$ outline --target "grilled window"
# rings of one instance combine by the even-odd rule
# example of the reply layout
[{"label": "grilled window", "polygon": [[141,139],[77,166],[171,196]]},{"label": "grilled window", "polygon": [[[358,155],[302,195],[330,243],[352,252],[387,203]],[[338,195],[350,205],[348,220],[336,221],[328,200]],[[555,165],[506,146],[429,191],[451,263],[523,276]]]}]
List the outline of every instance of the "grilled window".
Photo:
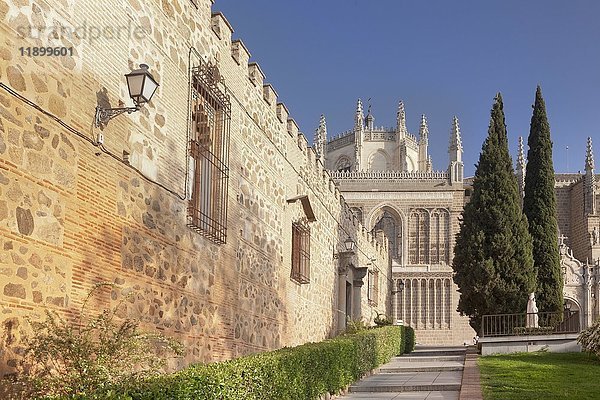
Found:
[{"label": "grilled window", "polygon": [[368,272],[368,299],[369,303],[373,306],[378,306],[379,288],[379,270],[373,270]]},{"label": "grilled window", "polygon": [[310,228],[301,223],[292,223],[292,265],[291,278],[299,283],[304,284],[310,282]]},{"label": "grilled window", "polygon": [[228,160],[229,130],[231,115],[231,105],[222,79],[216,66],[203,62],[200,66],[193,68],[192,81],[192,129],[189,148],[192,160],[193,178],[191,196],[188,207],[188,226],[197,232],[220,244],[226,242],[227,229],[226,224],[227,217],[228,183]]}]

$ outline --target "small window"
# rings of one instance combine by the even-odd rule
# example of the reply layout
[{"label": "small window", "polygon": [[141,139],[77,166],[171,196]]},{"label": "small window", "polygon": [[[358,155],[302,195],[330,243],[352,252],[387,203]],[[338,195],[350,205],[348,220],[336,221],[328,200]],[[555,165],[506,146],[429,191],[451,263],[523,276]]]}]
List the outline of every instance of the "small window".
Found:
[{"label": "small window", "polygon": [[378,306],[379,288],[379,270],[373,270],[368,272],[368,300],[370,305],[374,306]]},{"label": "small window", "polygon": [[302,285],[310,282],[310,228],[304,224],[299,222],[297,222],[292,224],[292,267],[291,278]]}]

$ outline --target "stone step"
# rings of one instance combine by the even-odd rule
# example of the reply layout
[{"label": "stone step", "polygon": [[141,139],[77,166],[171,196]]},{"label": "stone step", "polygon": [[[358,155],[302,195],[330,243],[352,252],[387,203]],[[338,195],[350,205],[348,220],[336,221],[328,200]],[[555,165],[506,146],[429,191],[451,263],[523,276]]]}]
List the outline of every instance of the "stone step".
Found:
[{"label": "stone step", "polygon": [[415,365],[410,365],[390,367],[384,367],[380,368],[380,373],[393,373],[416,372],[440,372],[457,371],[461,371],[465,368],[461,365],[435,366],[422,366],[417,364]]},{"label": "stone step", "polygon": [[435,371],[425,372],[411,372],[387,373],[380,373],[366,378],[350,386],[350,392],[382,392],[431,391],[449,391],[460,390],[462,375],[462,371],[447,371],[439,372]]},{"label": "stone step", "polygon": [[415,350],[407,355],[411,356],[463,356],[467,353],[465,348],[455,348],[441,349],[429,348],[427,349],[419,349]]},{"label": "stone step", "polygon": [[344,400],[459,400],[460,391],[424,391],[422,392],[403,392],[400,394],[397,392],[360,392],[350,393],[342,398]]},{"label": "stone step", "polygon": [[429,384],[423,385],[389,384],[373,386],[349,386],[349,393],[367,393],[390,392],[398,393],[409,392],[430,392],[434,391],[439,392],[451,392],[449,391],[459,392],[461,387],[460,383],[457,384],[450,383],[446,384]]},{"label": "stone step", "polygon": [[445,355],[439,356],[421,355],[413,356],[412,353],[409,355],[404,355],[399,357],[395,357],[392,361],[399,360],[405,362],[445,362],[450,361],[463,362],[465,357],[464,355]]}]

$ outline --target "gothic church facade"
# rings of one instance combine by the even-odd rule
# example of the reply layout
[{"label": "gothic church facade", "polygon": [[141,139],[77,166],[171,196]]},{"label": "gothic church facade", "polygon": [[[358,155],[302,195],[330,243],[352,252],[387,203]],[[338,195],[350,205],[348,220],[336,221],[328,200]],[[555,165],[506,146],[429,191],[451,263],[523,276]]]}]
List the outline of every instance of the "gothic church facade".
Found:
[{"label": "gothic church facade", "polygon": [[315,152],[321,158],[351,208],[365,229],[381,239],[385,236],[389,242],[389,253],[392,265],[393,282],[392,295],[392,318],[415,328],[419,343],[428,344],[461,344],[475,336],[466,319],[456,312],[459,294],[453,281],[451,264],[455,240],[464,203],[462,144],[458,120],[455,116],[451,124],[449,143],[449,163],[446,171],[432,171],[432,158],[428,155],[429,133],[426,117],[422,115],[418,136],[407,131],[404,103],[399,103],[395,128],[376,127],[370,108],[364,115],[362,102],[358,99],[353,129],[327,140],[326,122],[323,116],[315,135]]}]

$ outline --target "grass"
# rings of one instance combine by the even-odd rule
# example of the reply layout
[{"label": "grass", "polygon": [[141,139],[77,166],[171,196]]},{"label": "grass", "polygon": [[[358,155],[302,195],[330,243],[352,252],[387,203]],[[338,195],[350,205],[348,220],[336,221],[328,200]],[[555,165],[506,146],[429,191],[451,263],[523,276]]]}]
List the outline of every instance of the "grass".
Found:
[{"label": "grass", "polygon": [[481,373],[481,384],[485,400],[530,400],[600,399],[600,361],[597,357],[582,353],[556,353],[536,352],[480,357],[479,362]]}]

